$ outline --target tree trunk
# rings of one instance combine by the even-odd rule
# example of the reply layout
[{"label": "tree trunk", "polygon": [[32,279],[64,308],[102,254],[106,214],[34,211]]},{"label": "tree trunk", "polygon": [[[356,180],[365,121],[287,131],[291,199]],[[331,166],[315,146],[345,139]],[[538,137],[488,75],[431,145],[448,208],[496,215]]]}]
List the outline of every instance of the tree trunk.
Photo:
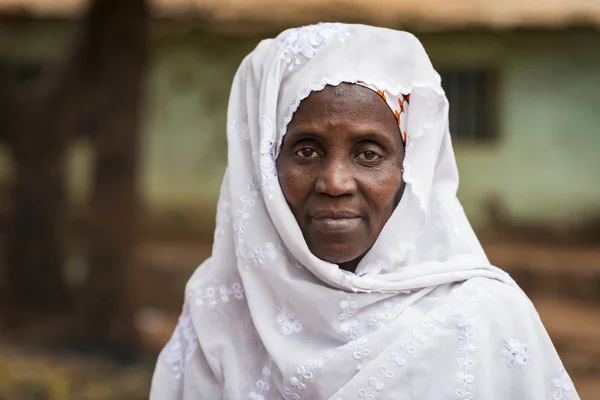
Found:
[{"label": "tree trunk", "polygon": [[49,91],[38,99],[6,99],[17,106],[9,124],[2,124],[4,139],[8,139],[17,161],[17,175],[12,200],[14,211],[7,242],[7,284],[10,303],[9,310],[40,312],[51,310],[64,311],[73,303],[63,277],[66,213],[66,152],[69,143],[83,119],[95,142],[96,161],[91,209],[90,259],[91,269],[83,291],[81,306],[82,333],[94,342],[104,344],[108,342],[129,345],[136,343],[131,296],[132,251],[136,235],[138,141],[141,128],[141,106],[143,81],[147,50],[147,13],[145,0],[94,0],[84,22],[82,34],[74,52]]},{"label": "tree trunk", "polygon": [[[9,237],[7,279],[9,283],[8,287],[12,301],[20,310],[32,312],[59,311],[64,309],[68,303],[68,293],[62,271],[65,236],[65,160],[66,140],[53,135],[55,140],[31,139],[35,144],[24,146],[16,154],[17,165],[13,201],[14,216]],[[21,132],[22,137],[29,136]]]},{"label": "tree trunk", "polygon": [[88,116],[96,126],[94,134],[96,157],[93,186],[90,247],[91,269],[85,287],[82,313],[86,338],[93,340],[96,344],[109,344],[132,347],[137,343],[137,336],[133,325],[132,272],[132,255],[137,235],[137,212],[139,207],[137,174],[144,74],[147,52],[147,12],[144,0],[97,0],[91,9],[93,35],[88,44],[89,52],[86,67],[94,83],[89,87],[90,105]]},{"label": "tree trunk", "polygon": [[16,176],[11,198],[13,211],[9,225],[7,241],[7,268],[6,272],[9,310],[19,310],[19,315],[24,316],[50,311],[63,311],[69,304],[69,293],[63,274],[63,268],[65,246],[66,202],[66,151],[72,131],[74,112],[71,102],[76,95],[78,75],[72,61],[59,77],[45,88],[37,87],[22,87],[10,80],[4,86],[4,95],[10,111],[2,125],[2,129],[13,153],[16,166]]}]

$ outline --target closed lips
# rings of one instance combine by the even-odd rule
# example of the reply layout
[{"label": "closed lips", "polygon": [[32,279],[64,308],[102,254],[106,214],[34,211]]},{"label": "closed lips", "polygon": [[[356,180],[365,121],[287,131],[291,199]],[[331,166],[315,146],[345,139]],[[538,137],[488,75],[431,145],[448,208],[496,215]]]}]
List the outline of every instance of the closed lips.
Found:
[{"label": "closed lips", "polygon": [[333,210],[324,210],[311,213],[311,217],[315,219],[332,219],[336,220],[343,219],[353,219],[361,217],[358,213],[346,210],[335,211]]}]

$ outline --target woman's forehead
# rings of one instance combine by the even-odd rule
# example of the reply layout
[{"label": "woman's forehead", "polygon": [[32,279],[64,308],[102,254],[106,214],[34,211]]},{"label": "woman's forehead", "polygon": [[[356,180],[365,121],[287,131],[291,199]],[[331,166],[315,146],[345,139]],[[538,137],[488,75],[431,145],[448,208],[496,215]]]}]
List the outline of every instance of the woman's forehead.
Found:
[{"label": "woman's forehead", "polygon": [[373,91],[363,86],[353,83],[343,82],[336,86],[330,85],[326,85],[322,90],[316,91],[312,91],[307,98],[329,98],[334,97],[359,98],[373,98]]},{"label": "woman's forehead", "polygon": [[323,90],[311,92],[311,94],[301,102],[292,119],[292,123],[307,122],[312,122],[315,117],[324,118],[341,118],[356,115],[369,119],[374,118],[378,119],[385,115],[390,113],[389,107],[376,93],[369,89],[355,84],[344,83],[337,86],[326,86]]}]

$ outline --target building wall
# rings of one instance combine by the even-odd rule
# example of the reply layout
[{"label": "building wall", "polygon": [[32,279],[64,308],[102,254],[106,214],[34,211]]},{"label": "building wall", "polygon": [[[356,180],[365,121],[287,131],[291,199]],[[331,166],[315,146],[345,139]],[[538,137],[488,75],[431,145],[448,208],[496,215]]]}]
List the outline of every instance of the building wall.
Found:
[{"label": "building wall", "polygon": [[226,111],[232,79],[243,57],[251,51],[257,41],[243,41],[203,35],[195,35],[190,37],[168,39],[158,43],[150,68],[146,125],[147,133],[145,138],[143,186],[148,207],[160,211],[164,206],[194,213],[201,212],[200,208],[207,207],[212,215],[226,164]]},{"label": "building wall", "polygon": [[497,140],[490,143],[475,144],[455,143],[456,155],[461,177],[460,197],[474,225],[484,225],[488,216],[485,205],[491,198],[501,201],[511,218],[521,221],[555,224],[571,223],[600,214],[600,158],[598,154],[600,143],[600,112],[596,111],[600,100],[600,32],[553,32],[461,33],[438,35],[424,35],[422,39],[436,67],[477,65],[497,67],[499,80],[498,107],[499,128]]}]

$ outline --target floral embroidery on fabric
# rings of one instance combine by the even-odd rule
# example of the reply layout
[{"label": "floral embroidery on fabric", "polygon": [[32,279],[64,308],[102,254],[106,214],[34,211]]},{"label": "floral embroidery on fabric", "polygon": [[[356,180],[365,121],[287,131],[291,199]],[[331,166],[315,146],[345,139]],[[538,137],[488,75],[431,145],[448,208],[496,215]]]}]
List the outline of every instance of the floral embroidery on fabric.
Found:
[{"label": "floral embroidery on fabric", "polygon": [[401,341],[401,346],[403,350],[400,352],[391,352],[390,356],[393,363],[400,367],[404,366],[407,362],[405,355],[407,354],[411,355],[415,353],[416,349],[406,340]]},{"label": "floral embroidery on fabric", "polygon": [[275,134],[272,122],[268,117],[264,116],[259,118],[259,124],[261,132],[260,155],[260,159],[259,163],[262,186],[268,200],[273,199],[273,180],[277,180],[277,175],[276,162],[274,152]]},{"label": "floral embroidery on fabric", "polygon": [[391,311],[394,306],[392,302],[387,301],[383,303],[382,310],[376,313],[369,321],[369,325],[375,329],[378,330],[382,328],[392,319],[392,315]]},{"label": "floral embroidery on fabric", "polygon": [[415,329],[414,331],[413,329],[412,335],[415,340],[420,343],[424,343],[427,342],[427,338],[424,334],[423,335],[419,329]]},{"label": "floral embroidery on fabric", "polygon": [[358,394],[361,399],[368,400],[374,400],[377,393],[383,391],[385,385],[385,381],[393,379],[395,376],[393,369],[404,367],[407,363],[406,356],[415,354],[417,350],[415,346],[427,342],[427,333],[433,333],[438,331],[438,325],[444,325],[447,321],[445,315],[450,311],[449,307],[445,307],[440,310],[433,310],[425,316],[421,322],[422,328],[412,330],[411,335],[412,339],[406,340],[402,340],[400,343],[401,350],[391,352],[389,361],[385,364],[378,365],[378,375],[369,377],[367,387],[358,390]]},{"label": "floral embroidery on fabric", "polygon": [[461,312],[462,317],[457,322],[457,327],[463,330],[459,335],[459,339],[462,343],[458,346],[458,350],[461,354],[457,360],[457,363],[462,367],[461,371],[457,373],[457,377],[460,382],[462,382],[462,386],[455,391],[456,396],[462,399],[470,399],[474,398],[470,390],[470,386],[474,383],[475,379],[474,375],[469,371],[476,366],[475,360],[469,356],[476,351],[476,347],[472,340],[476,337],[476,333],[473,328],[475,321],[471,316],[468,311],[463,309]]},{"label": "floral embroidery on fabric", "polygon": [[[375,394],[368,392],[373,390],[376,392],[381,392],[385,386],[383,382],[379,381],[375,377],[371,377],[367,380],[370,387],[369,389],[359,389],[358,394],[361,399],[370,400],[375,399]],[[381,365],[377,368],[381,376],[391,380],[395,376],[394,372],[390,371],[385,365]]]},{"label": "floral embroidery on fabric", "polygon": [[316,25],[306,26],[290,30],[288,34],[281,39],[281,45],[285,47],[280,59],[289,65],[288,69],[291,71],[297,66],[315,57],[319,49],[323,46],[327,39],[335,35],[342,42],[350,37],[348,33],[344,32],[344,25],[336,23],[321,23]]},{"label": "floral embroidery on fabric", "polygon": [[341,311],[338,317],[341,322],[340,326],[340,330],[350,338],[349,345],[355,347],[355,349],[352,353],[352,357],[357,363],[356,370],[361,370],[370,354],[370,350],[366,348],[367,338],[363,337],[359,338],[358,324],[358,320],[354,317],[359,304],[355,301],[351,300],[349,294],[347,300],[341,300],[340,305]]},{"label": "floral embroidery on fabric", "polygon": [[506,365],[512,368],[518,365],[523,365],[527,363],[528,359],[528,347],[526,344],[522,344],[518,341],[514,339],[505,342],[502,348],[501,353],[504,357],[508,359]]},{"label": "floral embroidery on fabric", "polygon": [[262,369],[262,375],[261,379],[257,380],[256,385],[257,391],[251,391],[249,394],[249,398],[255,400],[265,400],[265,396],[268,392],[270,388],[270,385],[268,381],[270,377],[271,373],[272,364],[272,360],[273,359],[269,358],[268,362]]},{"label": "floral embroidery on fabric", "polygon": [[245,256],[247,262],[244,263],[244,269],[250,269],[253,267],[263,267],[267,258],[274,259],[280,257],[283,251],[283,247],[281,245],[277,246],[269,242],[263,247],[258,246],[253,250],[248,252]]},{"label": "floral embroidery on fabric", "polygon": [[242,256],[243,248],[245,245],[244,236],[246,232],[246,224],[250,217],[250,209],[255,207],[260,196],[259,190],[255,184],[252,183],[247,185],[247,193],[241,196],[240,200],[242,204],[241,208],[237,209],[235,215],[236,223],[234,227],[235,237],[236,252],[238,256]]},{"label": "floral embroidery on fabric", "polygon": [[491,297],[491,292],[489,286],[485,285],[478,285],[476,288],[476,293],[471,296],[471,300],[474,302],[478,302],[482,301]]},{"label": "floral embroidery on fabric", "polygon": [[213,254],[216,252],[220,245],[223,237],[225,233],[224,227],[228,226],[230,221],[230,205],[229,201],[222,200],[217,204],[216,222],[216,226],[215,230],[212,250]]},{"label": "floral embroidery on fabric", "polygon": [[422,322],[422,324],[429,332],[434,333],[439,329],[437,325],[444,325],[447,321],[445,314],[449,311],[449,307],[444,307],[441,311],[433,310],[429,313],[428,318],[425,318]]},{"label": "floral embroidery on fabric", "polygon": [[240,123],[234,120],[229,123],[228,128],[228,129],[231,133],[230,134],[235,136],[243,140],[248,140],[250,139],[250,135],[247,122]]},{"label": "floral embroidery on fabric", "polygon": [[452,295],[457,298],[466,295],[470,295],[470,300],[473,302],[481,302],[487,299],[491,298],[492,292],[491,288],[487,283],[482,285],[478,285],[474,288],[466,288],[460,285],[452,289],[451,292]]},{"label": "floral embroidery on fabric", "polygon": [[344,300],[340,302],[340,307],[342,310],[338,317],[341,322],[340,326],[340,330],[347,335],[353,340],[358,339],[358,330],[357,332],[358,321],[353,318],[358,307],[358,302],[350,300],[350,298],[348,295],[348,300]]},{"label": "floral embroidery on fabric", "polygon": [[252,208],[256,206],[260,197],[260,192],[256,184],[248,184],[246,194],[242,195],[240,199],[242,206],[235,213],[236,224],[234,227],[235,236],[236,254],[241,260],[242,264],[245,269],[251,269],[254,267],[262,267],[267,259],[274,259],[284,255],[284,249],[282,245],[276,245],[268,241],[264,246],[257,246],[253,249],[248,249],[244,237],[247,230],[247,223],[250,218]]},{"label": "floral embroidery on fabric", "polygon": [[437,206],[433,208],[436,216],[435,219],[435,227],[444,232],[451,232],[456,236],[461,236],[462,232],[456,221],[456,216],[465,213],[459,201],[456,197],[445,193],[438,192],[434,195]]},{"label": "floral embroidery on fabric", "polygon": [[305,267],[289,252],[287,252],[283,246],[280,246],[281,251],[287,262],[294,267],[299,269],[303,269]]},{"label": "floral embroidery on fabric", "polygon": [[557,389],[553,394],[553,400],[559,400],[563,399],[563,395],[568,395],[574,388],[573,382],[567,373],[565,369],[561,367],[559,370],[559,377],[552,381],[553,386]]},{"label": "floral embroidery on fabric", "polygon": [[366,360],[370,354],[370,350],[364,347],[368,341],[366,337],[362,337],[351,342],[350,343],[356,346],[356,351],[352,352],[352,357],[356,360],[358,364],[357,364],[356,368],[359,372],[363,368]]},{"label": "floral embroidery on fabric", "polygon": [[235,283],[231,285],[231,288],[224,284],[219,286],[217,290],[215,287],[209,287],[204,290],[199,287],[201,283],[195,282],[189,285],[187,292],[186,298],[190,300],[195,306],[203,306],[206,302],[211,306],[216,305],[219,300],[224,303],[226,303],[231,299],[232,295],[234,299],[240,300],[244,298],[244,287],[239,283]]},{"label": "floral embroidery on fabric", "polygon": [[160,356],[163,361],[171,366],[174,375],[177,380],[181,380],[186,366],[198,347],[198,339],[196,335],[188,309],[185,305],[175,329],[171,337]]},{"label": "floral embroidery on fabric", "polygon": [[284,390],[284,395],[293,400],[298,400],[302,398],[300,393],[306,390],[306,385],[305,381],[309,381],[314,378],[315,372],[322,367],[324,361],[332,356],[332,352],[321,353],[318,359],[310,359],[304,364],[299,365],[296,369],[296,374],[289,379],[289,384],[294,388],[286,387]]},{"label": "floral embroidery on fabric", "polygon": [[285,335],[289,335],[293,333],[297,333],[302,331],[303,327],[302,323],[299,321],[297,316],[291,312],[285,309],[277,309],[280,311],[276,318],[277,322],[280,326],[281,330]]}]

